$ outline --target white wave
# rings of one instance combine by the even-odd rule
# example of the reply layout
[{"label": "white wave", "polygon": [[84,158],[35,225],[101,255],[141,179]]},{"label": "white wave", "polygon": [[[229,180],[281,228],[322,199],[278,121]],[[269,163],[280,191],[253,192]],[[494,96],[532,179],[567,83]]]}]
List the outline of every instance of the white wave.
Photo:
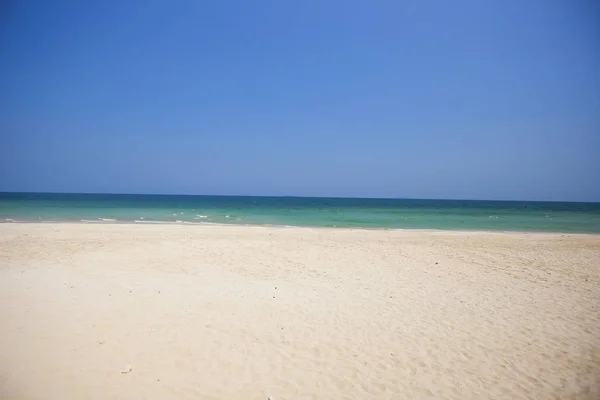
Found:
[{"label": "white wave", "polygon": [[209,217],[205,215],[201,215],[197,214],[196,217],[199,218],[207,218]]},{"label": "white wave", "polygon": [[100,218],[101,221],[109,222],[113,222],[117,220],[116,219],[106,218]]},{"label": "white wave", "polygon": [[100,220],[89,220],[81,219],[80,222],[89,223],[102,223],[102,221]]},{"label": "white wave", "polygon": [[168,221],[159,221],[141,220],[134,220],[135,223],[155,224],[171,224],[174,222]]},{"label": "white wave", "polygon": [[15,222],[15,220],[14,219],[6,218],[5,221],[10,222]]}]

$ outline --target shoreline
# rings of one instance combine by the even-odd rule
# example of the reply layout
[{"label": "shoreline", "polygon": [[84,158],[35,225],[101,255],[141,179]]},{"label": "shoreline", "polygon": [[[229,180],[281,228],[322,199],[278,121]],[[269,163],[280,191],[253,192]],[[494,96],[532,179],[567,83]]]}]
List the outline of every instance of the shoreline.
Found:
[{"label": "shoreline", "polygon": [[105,221],[101,220],[97,221],[92,220],[78,221],[31,221],[5,220],[0,222],[0,226],[5,225],[56,225],[109,226],[113,225],[120,226],[185,226],[208,227],[230,227],[253,228],[296,229],[316,229],[350,231],[364,231],[417,232],[446,233],[499,234],[548,235],[576,235],[595,236],[600,237],[600,233],[596,232],[543,231],[519,230],[478,230],[456,229],[430,228],[399,228],[377,227],[350,227],[328,226],[291,225],[269,224],[247,224],[225,223],[199,222],[191,222],[185,221],[181,222],[159,221]]}]

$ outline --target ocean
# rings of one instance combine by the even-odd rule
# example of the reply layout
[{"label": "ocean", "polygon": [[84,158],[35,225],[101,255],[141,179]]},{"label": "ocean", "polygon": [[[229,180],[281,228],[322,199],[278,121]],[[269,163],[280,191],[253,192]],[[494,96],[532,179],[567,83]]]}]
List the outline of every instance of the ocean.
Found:
[{"label": "ocean", "polygon": [[451,200],[278,197],[222,196],[154,195],[97,194],[1,193],[0,194],[0,222],[53,222],[110,223],[157,223],[264,225],[355,228],[420,229],[553,232],[574,233],[600,233],[600,203]]}]

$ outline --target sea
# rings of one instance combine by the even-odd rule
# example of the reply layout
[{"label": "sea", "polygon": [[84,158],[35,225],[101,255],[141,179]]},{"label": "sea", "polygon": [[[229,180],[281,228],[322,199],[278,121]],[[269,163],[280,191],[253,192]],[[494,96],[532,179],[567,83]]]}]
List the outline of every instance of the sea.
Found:
[{"label": "sea", "polygon": [[15,193],[0,193],[0,222],[70,222],[102,224],[119,223],[150,224],[224,224],[262,226],[294,226],[384,229],[417,229],[548,232],[577,233],[600,233],[600,203],[505,201],[402,199],[338,198],[167,195],[100,194]]}]

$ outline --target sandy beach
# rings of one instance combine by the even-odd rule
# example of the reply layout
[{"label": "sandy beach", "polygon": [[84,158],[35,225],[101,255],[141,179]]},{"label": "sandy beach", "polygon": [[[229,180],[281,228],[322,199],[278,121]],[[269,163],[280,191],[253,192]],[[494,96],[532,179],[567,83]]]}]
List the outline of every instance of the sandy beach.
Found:
[{"label": "sandy beach", "polygon": [[402,231],[218,226],[83,224],[13,224],[0,224],[0,397],[6,399],[425,399],[600,399],[600,235]]}]

